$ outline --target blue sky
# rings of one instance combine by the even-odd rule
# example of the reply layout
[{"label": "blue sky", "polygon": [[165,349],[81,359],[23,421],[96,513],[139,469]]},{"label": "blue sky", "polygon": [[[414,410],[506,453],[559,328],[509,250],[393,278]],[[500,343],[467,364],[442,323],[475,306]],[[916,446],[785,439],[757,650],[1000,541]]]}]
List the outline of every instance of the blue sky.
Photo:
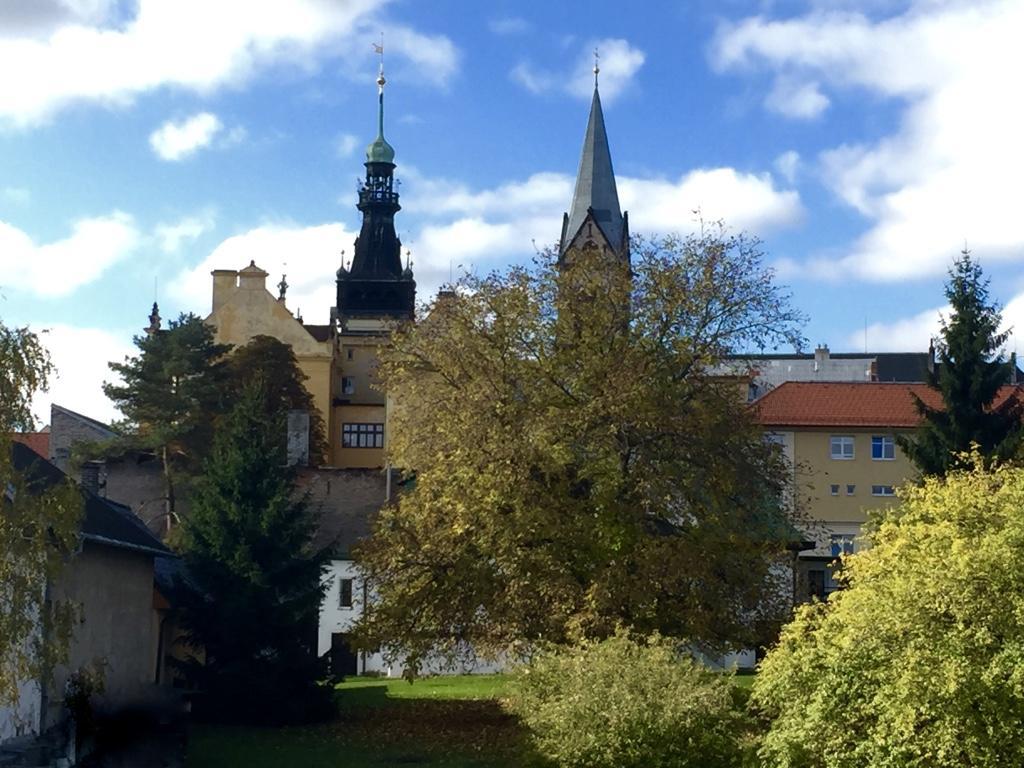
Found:
[{"label": "blue sky", "polygon": [[922,350],[936,328],[945,268],[966,242],[991,276],[1008,323],[1024,330],[1024,216],[1017,181],[1024,173],[1024,109],[1013,73],[1024,71],[1024,1],[957,0],[650,1],[627,6],[620,2],[470,2],[466,0],[1,0],[0,10],[0,264],[0,319],[45,330],[60,372],[51,398],[103,419],[114,415],[99,390],[108,361],[127,354],[157,295],[164,317],[209,310],[211,268],[240,268],[253,259],[276,279],[287,270],[290,306],[311,322],[325,322],[333,299],[333,274],[359,227],[354,191],[375,126],[376,61],[371,44],[385,32],[388,136],[396,149],[403,207],[398,223],[425,300],[452,270],[498,268],[556,240],[571,191],[588,110],[593,47],[601,49],[601,90],[620,193],[634,232],[686,231],[696,225],[693,211],[762,237],[768,259],[809,319],[804,335],[840,351],[873,350]]}]

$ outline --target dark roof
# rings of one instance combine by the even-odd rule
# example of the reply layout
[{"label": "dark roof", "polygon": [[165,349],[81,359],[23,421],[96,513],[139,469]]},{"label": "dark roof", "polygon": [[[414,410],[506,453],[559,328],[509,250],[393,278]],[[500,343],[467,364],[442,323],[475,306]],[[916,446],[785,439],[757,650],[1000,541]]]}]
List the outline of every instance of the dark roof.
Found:
[{"label": "dark roof", "polygon": [[559,250],[563,253],[583,225],[590,211],[612,249],[619,249],[623,241],[624,227],[599,94],[595,87],[573,198]]},{"label": "dark roof", "polygon": [[79,413],[55,403],[51,405],[51,409],[58,410],[97,429],[107,431],[112,438],[118,434],[110,425]]},{"label": "dark roof", "polygon": [[[875,360],[875,382],[886,382],[918,383],[927,381],[929,357],[929,352],[867,352],[863,353],[849,352],[834,353],[830,352],[828,356],[829,360]],[[812,353],[767,353],[763,354],[744,354],[728,355],[726,359],[738,360],[754,362],[772,360],[813,360],[816,356]],[[1017,368],[1017,381],[1024,380],[1024,372]]]},{"label": "dark roof", "polygon": [[[80,489],[84,499],[85,507],[81,530],[81,538],[104,545],[140,551],[155,555],[169,555],[170,551],[156,538],[149,531],[141,520],[126,506],[98,496],[84,489]],[[14,468],[25,475],[32,486],[41,490],[52,488],[65,480],[67,476],[59,469],[23,444],[12,443],[12,455]]]},{"label": "dark roof", "polygon": [[[942,409],[942,399],[936,391],[920,383],[838,382],[785,382],[766,394],[754,404],[757,421],[764,426],[813,427],[874,427],[896,429],[914,429],[920,424],[921,418],[915,406],[914,394],[931,408]],[[1000,406],[1013,396],[1021,398],[1024,391],[1021,387],[1007,385],[1001,388],[996,397],[995,406]]]},{"label": "dark roof", "polygon": [[321,325],[303,324],[303,326],[308,333],[316,340],[320,342],[324,342],[330,339],[331,325]]}]

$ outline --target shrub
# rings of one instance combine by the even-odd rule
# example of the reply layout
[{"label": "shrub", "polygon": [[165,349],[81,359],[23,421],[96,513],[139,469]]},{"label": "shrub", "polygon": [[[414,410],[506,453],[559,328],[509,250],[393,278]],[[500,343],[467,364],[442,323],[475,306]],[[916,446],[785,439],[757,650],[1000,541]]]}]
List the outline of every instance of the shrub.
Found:
[{"label": "shrub", "polygon": [[715,768],[739,765],[738,733],[743,729],[742,717],[733,707],[730,676],[711,672],[679,652],[679,643],[656,635],[646,640],[634,640],[621,631],[604,641],[587,641],[573,647],[540,653],[516,672],[509,706],[530,730],[539,753],[562,768]]},{"label": "shrub", "polygon": [[1024,517],[1024,470],[1005,468],[988,473],[977,467],[904,490],[901,506],[879,522],[870,536],[872,547],[843,561],[846,586],[826,603],[803,607],[765,659],[754,685],[752,701],[771,724],[759,750],[764,765],[772,768],[953,767],[991,768],[1024,765]]}]

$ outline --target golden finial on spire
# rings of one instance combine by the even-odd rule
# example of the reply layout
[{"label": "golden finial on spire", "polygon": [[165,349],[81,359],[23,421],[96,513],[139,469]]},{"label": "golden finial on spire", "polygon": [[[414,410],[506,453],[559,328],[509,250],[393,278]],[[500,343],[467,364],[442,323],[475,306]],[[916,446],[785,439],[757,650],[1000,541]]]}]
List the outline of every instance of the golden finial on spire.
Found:
[{"label": "golden finial on spire", "polygon": [[599,64],[599,59],[600,57],[598,48],[595,47],[594,52],[594,63],[593,72],[594,74],[595,90],[598,86],[598,76],[600,71]]}]

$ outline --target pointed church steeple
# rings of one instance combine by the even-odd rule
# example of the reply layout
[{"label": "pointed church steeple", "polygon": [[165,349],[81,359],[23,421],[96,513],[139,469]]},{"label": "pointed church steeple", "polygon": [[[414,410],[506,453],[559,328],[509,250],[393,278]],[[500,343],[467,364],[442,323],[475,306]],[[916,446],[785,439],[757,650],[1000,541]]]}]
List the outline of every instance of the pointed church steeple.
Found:
[{"label": "pointed church steeple", "polygon": [[628,216],[621,212],[598,86],[599,69],[595,54],[595,84],[590,113],[584,140],[574,194],[569,212],[564,215],[559,250],[560,260],[572,245],[583,246],[587,241],[604,245],[620,258],[628,260]]},{"label": "pointed church steeple", "polygon": [[415,282],[410,268],[403,270],[401,259],[401,243],[395,231],[394,216],[401,209],[394,179],[394,150],[384,137],[384,94],[383,45],[376,47],[381,56],[381,64],[377,80],[378,90],[377,138],[366,147],[366,179],[360,186],[357,207],[363,216],[360,233],[355,242],[355,251],[350,269],[340,268],[337,274],[337,316],[342,319],[354,317],[413,317],[415,302]]}]

